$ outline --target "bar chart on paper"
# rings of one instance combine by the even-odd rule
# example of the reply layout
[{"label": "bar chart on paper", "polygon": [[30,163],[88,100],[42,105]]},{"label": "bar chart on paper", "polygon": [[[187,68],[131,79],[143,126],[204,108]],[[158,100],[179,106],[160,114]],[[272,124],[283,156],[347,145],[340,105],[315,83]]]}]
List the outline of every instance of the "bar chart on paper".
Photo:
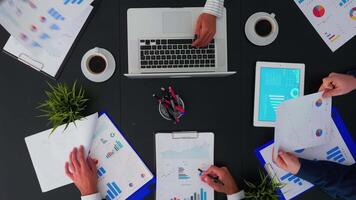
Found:
[{"label": "bar chart on paper", "polygon": [[338,146],[336,147],[335,147],[326,152],[327,156],[327,160],[336,162],[341,163],[342,163],[346,160],[344,155],[340,148]]},{"label": "bar chart on paper", "polygon": [[106,196],[106,200],[113,200],[117,198],[122,192],[118,185],[114,182],[110,183],[108,183],[107,186],[108,188]]},{"label": "bar chart on paper", "polygon": [[102,167],[101,167],[97,170],[97,174],[99,178],[103,176],[106,172],[106,170]]},{"label": "bar chart on paper", "polygon": [[281,177],[281,181],[286,181],[286,180],[292,183],[294,183],[300,186],[304,185],[303,184],[302,180],[299,178],[290,173],[287,173],[287,174]]},{"label": "bar chart on paper", "polygon": [[207,192],[202,188],[201,187],[200,191],[193,194],[192,195],[185,198],[180,198],[174,197],[169,200],[208,200]]},{"label": "bar chart on paper", "polygon": [[65,5],[70,4],[80,4],[84,2],[84,0],[64,0],[64,3]]}]

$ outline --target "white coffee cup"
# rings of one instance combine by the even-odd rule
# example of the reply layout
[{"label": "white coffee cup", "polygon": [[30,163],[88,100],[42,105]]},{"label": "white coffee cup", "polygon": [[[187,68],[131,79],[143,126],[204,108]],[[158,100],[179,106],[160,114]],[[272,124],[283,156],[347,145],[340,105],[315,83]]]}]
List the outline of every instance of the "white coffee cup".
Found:
[{"label": "white coffee cup", "polygon": [[[278,23],[275,18],[275,14],[273,13],[271,14],[263,12],[258,12],[249,17],[245,25],[245,33],[249,41],[258,46],[265,46],[270,44],[275,41],[278,35],[279,31],[279,27]],[[264,26],[261,30],[257,30],[255,27],[259,25]]]},{"label": "white coffee cup", "polygon": [[110,52],[105,49],[97,47],[96,47],[86,52],[86,53],[83,57],[81,63],[81,67],[82,71],[85,76],[85,77],[94,82],[103,82],[109,79],[114,74],[116,66],[114,57],[113,56]]}]

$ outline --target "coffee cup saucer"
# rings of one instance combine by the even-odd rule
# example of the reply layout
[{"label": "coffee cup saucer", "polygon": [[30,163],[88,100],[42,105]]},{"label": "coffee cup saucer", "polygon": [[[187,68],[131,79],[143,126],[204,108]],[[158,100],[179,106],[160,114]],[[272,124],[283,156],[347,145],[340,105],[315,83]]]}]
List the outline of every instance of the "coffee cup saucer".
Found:
[{"label": "coffee cup saucer", "polygon": [[[81,69],[85,77],[90,80],[94,82],[104,82],[111,78],[115,71],[116,65],[115,59],[111,53],[105,49],[99,48],[95,47],[97,48],[92,49],[85,53],[82,59],[81,64]],[[88,69],[87,64],[89,58],[95,55],[100,55],[106,58],[107,64],[106,69],[101,73],[96,74],[92,72]]]},{"label": "coffee cup saucer", "polygon": [[[248,40],[252,43],[258,46],[266,46],[274,42],[278,35],[279,31],[279,26],[274,13],[271,14],[263,12],[259,12],[250,16],[247,21],[245,25],[245,33]],[[271,24],[273,27],[271,33],[267,36],[261,36],[256,33],[255,26],[258,21],[264,19],[265,19],[271,22]]]}]

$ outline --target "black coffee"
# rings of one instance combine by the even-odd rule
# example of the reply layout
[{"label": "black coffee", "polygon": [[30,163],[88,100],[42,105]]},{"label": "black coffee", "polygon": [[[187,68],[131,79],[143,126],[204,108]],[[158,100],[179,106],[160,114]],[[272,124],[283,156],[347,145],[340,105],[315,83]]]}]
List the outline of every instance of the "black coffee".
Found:
[{"label": "black coffee", "polygon": [[272,29],[272,25],[268,20],[262,19],[257,22],[255,26],[255,30],[257,34],[263,37],[267,36],[271,33]]},{"label": "black coffee", "polygon": [[100,73],[104,71],[106,67],[107,64],[105,59],[103,57],[99,56],[92,56],[94,57],[90,58],[89,62],[89,66],[88,66],[91,72],[92,71],[94,73]]}]

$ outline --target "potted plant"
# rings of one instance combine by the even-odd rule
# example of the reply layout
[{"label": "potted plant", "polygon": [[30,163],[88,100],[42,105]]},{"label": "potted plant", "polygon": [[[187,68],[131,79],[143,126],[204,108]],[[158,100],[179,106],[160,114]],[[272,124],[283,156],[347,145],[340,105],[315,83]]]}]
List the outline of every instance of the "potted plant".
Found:
[{"label": "potted plant", "polygon": [[259,184],[255,184],[245,180],[246,185],[248,186],[248,190],[246,193],[246,199],[257,200],[278,200],[280,196],[277,192],[280,189],[285,185],[274,178],[271,179],[270,177],[259,170],[259,174],[260,182]]},{"label": "potted plant", "polygon": [[66,124],[65,131],[71,123],[75,123],[75,121],[82,118],[82,114],[86,107],[88,99],[85,96],[85,90],[81,87],[77,87],[76,81],[71,87],[64,83],[59,83],[55,85],[48,84],[51,90],[46,92],[47,99],[36,108],[45,113],[39,117],[47,117],[53,128],[52,133],[62,124]]}]

